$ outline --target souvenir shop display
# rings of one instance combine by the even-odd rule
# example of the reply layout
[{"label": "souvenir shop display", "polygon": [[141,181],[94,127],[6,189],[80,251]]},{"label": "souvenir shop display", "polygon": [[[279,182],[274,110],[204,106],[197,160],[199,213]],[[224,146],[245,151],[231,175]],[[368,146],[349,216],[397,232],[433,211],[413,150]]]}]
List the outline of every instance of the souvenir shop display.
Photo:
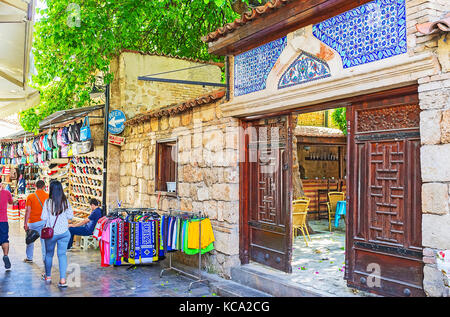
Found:
[{"label": "souvenir shop display", "polygon": [[35,191],[37,178],[43,180],[46,185],[45,190],[48,192],[50,181],[57,180],[62,183],[74,211],[74,220],[80,220],[88,217],[91,211],[89,207],[89,198],[95,198],[102,201],[102,170],[103,158],[90,158],[95,151],[88,116],[65,123],[61,123],[56,127],[51,127],[35,135],[29,134],[19,140],[0,141],[0,168],[5,183],[10,186],[15,198],[25,200],[27,195]]},{"label": "souvenir shop display", "polygon": [[201,277],[201,255],[214,249],[214,236],[211,223],[208,217],[198,213],[171,210],[167,213],[158,213],[154,208],[116,208],[106,216],[99,219],[93,233],[93,237],[99,241],[101,256],[101,266],[106,267],[116,265],[128,264],[132,266],[157,262],[169,256],[170,267],[164,270],[174,270],[187,275],[194,276],[172,266],[172,252],[180,252],[189,255],[199,255],[199,275],[194,277],[199,279],[192,283],[203,281]]},{"label": "souvenir shop display", "polygon": [[69,196],[69,200],[77,218],[87,218],[91,212],[89,201],[94,198],[101,202],[103,197],[103,159],[97,151],[90,155],[76,156],[72,157],[70,164],[70,177],[69,181],[70,185]]}]

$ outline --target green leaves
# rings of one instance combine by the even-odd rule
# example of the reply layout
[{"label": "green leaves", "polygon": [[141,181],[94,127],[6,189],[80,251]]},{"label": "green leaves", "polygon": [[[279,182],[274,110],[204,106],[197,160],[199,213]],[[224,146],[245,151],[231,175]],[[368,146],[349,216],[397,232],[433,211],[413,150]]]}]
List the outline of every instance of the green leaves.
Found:
[{"label": "green leaves", "polygon": [[201,37],[232,21],[238,16],[230,6],[231,0],[118,0],[114,1],[92,0],[46,0],[46,7],[39,10],[40,19],[35,23],[33,51],[37,75],[32,78],[32,86],[41,91],[41,103],[36,107],[20,113],[20,121],[23,128],[28,131],[38,132],[38,122],[55,111],[90,105],[89,93],[97,71],[102,71],[106,76],[107,82],[111,82],[113,77],[109,72],[110,60],[124,49],[158,53],[204,60],[223,61],[223,57],[212,56],[208,52],[208,45],[201,41]]},{"label": "green leaves", "polygon": [[331,115],[333,121],[346,136],[347,133],[347,127],[346,112],[346,108],[337,108],[339,109],[335,109]]}]

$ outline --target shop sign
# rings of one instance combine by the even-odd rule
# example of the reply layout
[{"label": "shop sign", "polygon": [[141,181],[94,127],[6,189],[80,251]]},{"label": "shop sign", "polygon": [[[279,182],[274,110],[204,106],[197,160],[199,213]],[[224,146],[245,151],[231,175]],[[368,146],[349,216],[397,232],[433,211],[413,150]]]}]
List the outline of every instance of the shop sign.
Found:
[{"label": "shop sign", "polygon": [[118,110],[114,110],[109,113],[108,122],[108,131],[113,134],[119,134],[124,130],[125,126],[124,124],[126,120],[125,115],[122,111]]},{"label": "shop sign", "polygon": [[123,137],[111,135],[109,135],[108,143],[115,145],[122,146],[124,144],[125,138]]}]

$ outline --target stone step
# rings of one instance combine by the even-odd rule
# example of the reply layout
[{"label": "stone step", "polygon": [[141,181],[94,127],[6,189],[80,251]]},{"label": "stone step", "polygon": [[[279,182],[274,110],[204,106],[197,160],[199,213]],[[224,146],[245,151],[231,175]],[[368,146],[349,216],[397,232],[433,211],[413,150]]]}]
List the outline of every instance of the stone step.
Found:
[{"label": "stone step", "polygon": [[[201,277],[208,282],[204,284],[208,286],[211,293],[215,293],[219,296],[226,297],[271,297],[271,295],[263,292],[259,290],[254,289],[245,285],[237,283],[231,280],[222,278],[215,274],[208,273],[202,270]],[[176,264],[177,267],[185,272],[194,276],[198,275],[198,269],[181,264]],[[163,266],[167,266],[166,259],[163,263]],[[195,291],[194,286],[192,291]],[[198,287],[198,283],[195,287]]]},{"label": "stone step", "polygon": [[271,297],[271,295],[235,282],[230,280],[226,280],[222,282],[212,283],[210,285],[210,291],[222,297]]},{"label": "stone step", "polygon": [[302,285],[298,283],[291,282],[288,274],[281,272],[277,272],[273,270],[263,268],[251,264],[242,265],[242,266],[231,268],[231,280],[238,283],[271,295],[275,297],[328,297],[333,295],[326,292],[320,291],[306,285]]}]

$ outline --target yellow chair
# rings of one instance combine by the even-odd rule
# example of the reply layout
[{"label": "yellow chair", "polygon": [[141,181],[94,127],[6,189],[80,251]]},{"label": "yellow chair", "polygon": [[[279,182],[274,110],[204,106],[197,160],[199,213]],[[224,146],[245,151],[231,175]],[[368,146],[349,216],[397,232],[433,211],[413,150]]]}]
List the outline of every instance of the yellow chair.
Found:
[{"label": "yellow chair", "polygon": [[337,202],[340,201],[344,201],[345,199],[345,193],[343,192],[329,192],[328,194],[328,198],[327,207],[328,211],[329,229],[330,233],[331,231],[331,219],[335,217]]},{"label": "yellow chair", "polygon": [[305,196],[300,196],[302,197],[298,197],[297,200],[306,200],[308,203],[308,207],[311,199]]},{"label": "yellow chair", "polygon": [[306,220],[308,208],[309,201],[307,200],[294,200],[293,203],[292,224],[293,222],[293,241],[295,238],[295,234],[297,229],[300,229],[302,233],[305,240],[306,246],[308,246],[308,243],[305,235],[305,231],[308,236],[309,240],[311,240],[309,234],[306,224]]}]

